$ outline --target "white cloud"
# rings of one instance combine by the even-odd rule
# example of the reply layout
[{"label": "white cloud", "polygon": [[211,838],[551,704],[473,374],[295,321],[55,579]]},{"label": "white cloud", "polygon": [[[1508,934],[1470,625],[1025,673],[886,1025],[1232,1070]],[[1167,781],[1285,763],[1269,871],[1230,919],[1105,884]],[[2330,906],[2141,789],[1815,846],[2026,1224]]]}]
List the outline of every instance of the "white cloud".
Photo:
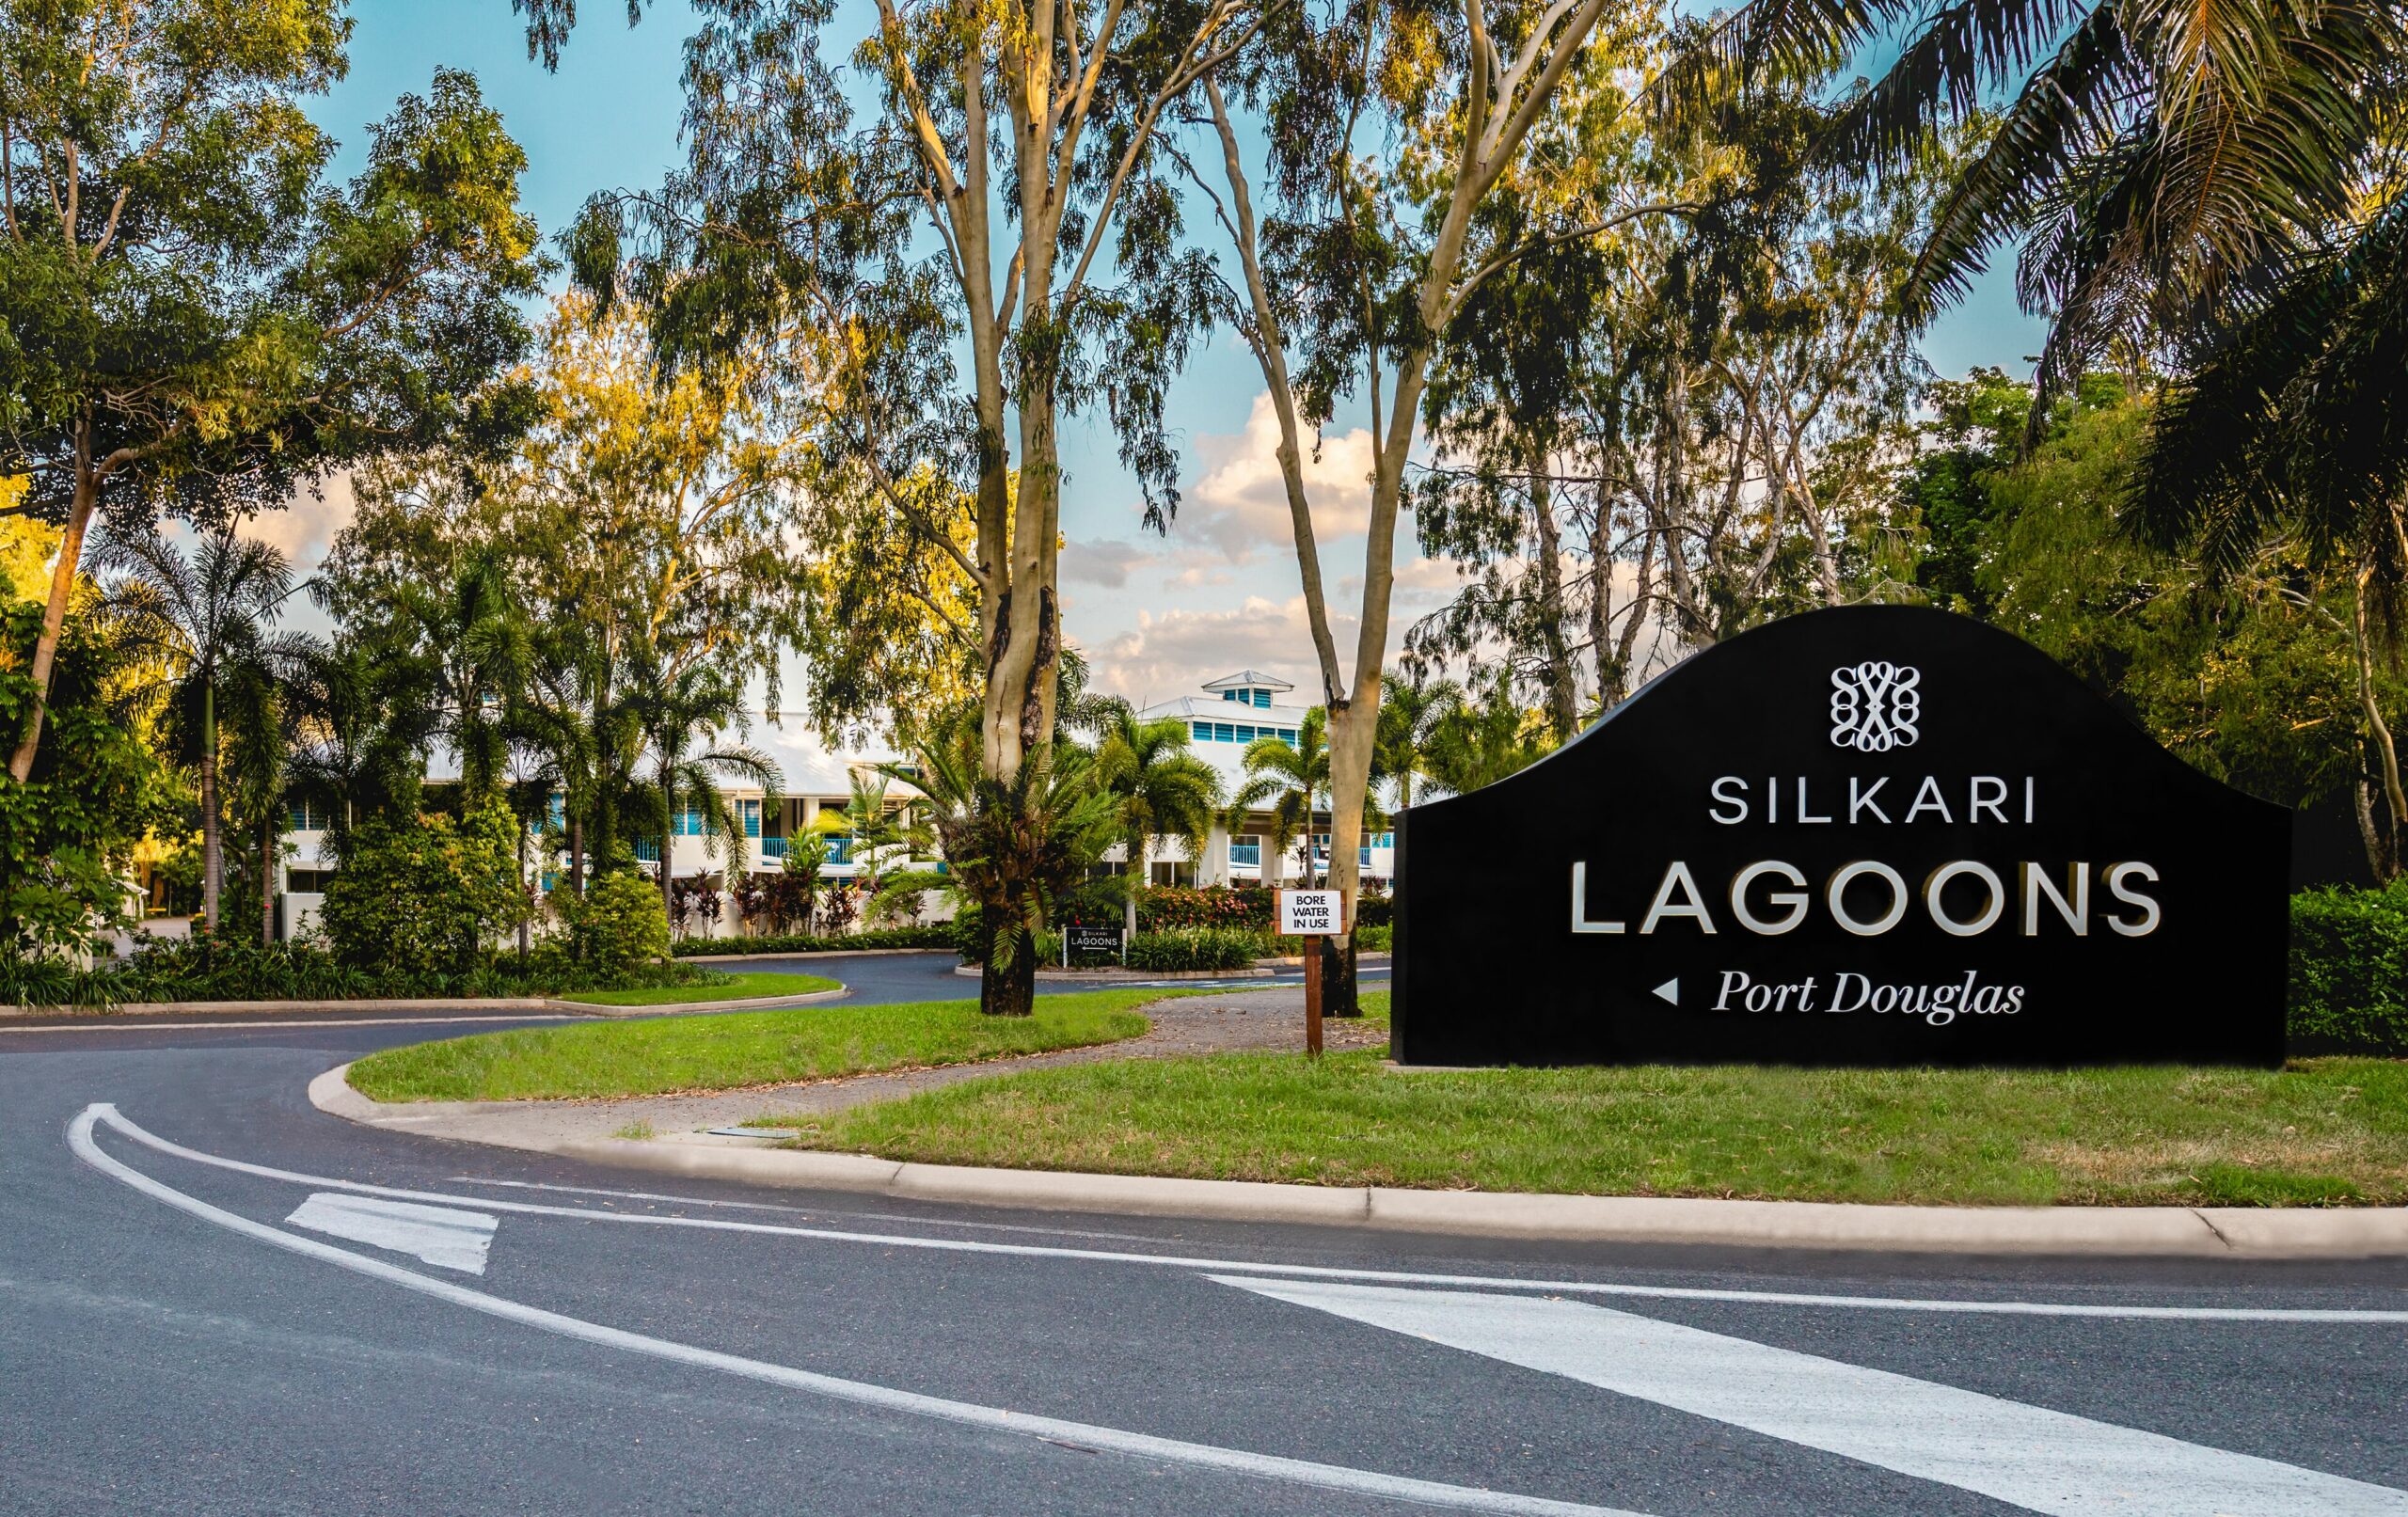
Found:
[{"label": "white cloud", "polygon": [[[1103,641],[1094,659],[1099,687],[1137,702],[1153,702],[1196,692],[1204,682],[1243,668],[1254,668],[1293,682],[1301,703],[1317,703],[1321,684],[1302,595],[1281,603],[1252,596],[1236,608],[1207,610],[1138,611],[1136,624]],[[1353,617],[1333,618],[1333,629],[1343,656],[1351,657],[1354,629]]]},{"label": "white cloud", "polygon": [[[1204,544],[1218,548],[1232,563],[1245,563],[1266,549],[1292,557],[1292,521],[1277,456],[1280,434],[1275,411],[1267,393],[1256,395],[1244,430],[1238,435],[1200,434],[1194,448],[1204,471],[1184,495],[1168,540],[1175,545]],[[1318,542],[1323,545],[1366,532],[1370,510],[1370,484],[1374,454],[1371,434],[1358,428],[1323,439],[1316,454],[1307,438],[1303,473]]]},{"label": "white cloud", "polygon": [[1104,538],[1085,541],[1067,539],[1060,555],[1061,576],[1066,581],[1094,584],[1110,590],[1126,587],[1131,569],[1153,562],[1158,555],[1141,546],[1120,540]]},{"label": "white cloud", "polygon": [[314,496],[308,487],[297,490],[285,510],[261,512],[242,526],[242,534],[282,550],[297,573],[308,574],[318,566],[334,539],[354,518],[357,510],[348,472],[326,479]]}]

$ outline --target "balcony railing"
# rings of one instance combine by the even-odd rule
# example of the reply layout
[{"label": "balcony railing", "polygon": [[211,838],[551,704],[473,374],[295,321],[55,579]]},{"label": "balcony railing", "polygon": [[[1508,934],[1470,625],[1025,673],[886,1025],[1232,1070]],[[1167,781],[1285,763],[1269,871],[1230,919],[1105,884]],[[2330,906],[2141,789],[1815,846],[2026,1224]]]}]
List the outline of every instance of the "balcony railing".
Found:
[{"label": "balcony railing", "polygon": [[783,836],[772,836],[761,838],[761,854],[766,859],[782,859],[787,855],[789,843],[789,839]]},{"label": "balcony railing", "polygon": [[1231,866],[1260,867],[1262,848],[1259,843],[1233,844],[1229,847],[1228,860]]}]

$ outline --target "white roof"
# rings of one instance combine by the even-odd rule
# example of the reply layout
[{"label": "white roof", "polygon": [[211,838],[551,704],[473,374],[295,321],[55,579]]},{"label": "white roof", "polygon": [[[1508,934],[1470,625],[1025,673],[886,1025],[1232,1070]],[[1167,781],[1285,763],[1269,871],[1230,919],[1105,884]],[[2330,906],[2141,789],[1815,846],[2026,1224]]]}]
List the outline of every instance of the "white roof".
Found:
[{"label": "white roof", "polygon": [[1223,676],[1203,685],[1202,689],[1214,692],[1236,688],[1265,688],[1280,691],[1294,689],[1292,683],[1249,668],[1234,674]]},{"label": "white roof", "polygon": [[1186,696],[1152,704],[1136,713],[1139,719],[1153,719],[1168,717],[1228,721],[1241,720],[1259,726],[1266,723],[1290,729],[1300,723],[1308,707],[1275,703],[1267,706],[1225,700],[1217,696]]},{"label": "white roof", "polygon": [[[875,730],[863,728],[834,746],[823,741],[798,714],[787,713],[782,725],[756,719],[748,735],[731,729],[721,736],[727,743],[748,745],[765,753],[778,766],[782,778],[781,794],[792,798],[812,797],[841,801],[849,798],[852,775],[880,764],[901,762],[905,757]],[[428,751],[425,777],[431,782],[455,782],[460,777],[456,755],[438,743]],[[721,785],[724,793],[740,796],[759,793],[751,782],[731,781]],[[916,792],[898,782],[889,782],[889,796],[898,798]]]}]

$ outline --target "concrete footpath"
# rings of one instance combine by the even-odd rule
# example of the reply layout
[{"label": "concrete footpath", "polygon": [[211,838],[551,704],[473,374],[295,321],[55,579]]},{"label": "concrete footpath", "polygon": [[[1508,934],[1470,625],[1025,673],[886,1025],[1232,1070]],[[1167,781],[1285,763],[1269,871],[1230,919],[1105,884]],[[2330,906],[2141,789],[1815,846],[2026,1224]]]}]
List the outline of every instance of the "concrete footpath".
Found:
[{"label": "concrete footpath", "polygon": [[[2169,1256],[2274,1259],[2408,1258],[2408,1209],[2079,1208],[1942,1207],[1335,1187],[937,1165],[776,1146],[778,1139],[709,1131],[766,1116],[803,1117],[969,1080],[1066,1064],[1293,1045],[1296,991],[1265,989],[1165,1003],[1148,1008],[1155,1028],[1123,1043],[980,1063],[715,1093],[609,1100],[377,1103],[349,1087],[346,1065],[321,1073],[308,1088],[316,1107],[362,1125],[546,1153],[637,1171],[760,1186],[871,1193],[903,1200],[1563,1241],[1697,1244],[1983,1255]],[[1331,1021],[1332,1047],[1377,1042],[1384,1028]]]}]

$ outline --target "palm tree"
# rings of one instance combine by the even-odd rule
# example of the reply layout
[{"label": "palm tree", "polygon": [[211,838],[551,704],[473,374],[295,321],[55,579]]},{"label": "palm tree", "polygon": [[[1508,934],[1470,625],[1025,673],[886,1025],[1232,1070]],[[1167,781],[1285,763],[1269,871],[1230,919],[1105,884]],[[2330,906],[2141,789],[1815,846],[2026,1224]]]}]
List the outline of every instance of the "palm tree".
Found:
[{"label": "palm tree", "polygon": [[[1319,797],[1330,789],[1331,766],[1325,707],[1309,709],[1299,724],[1293,746],[1279,737],[1256,738],[1245,750],[1242,760],[1249,778],[1232,799],[1228,813],[1231,830],[1246,825],[1254,809],[1271,800],[1266,836],[1266,884],[1277,884],[1287,848],[1300,833],[1309,837]],[[1306,878],[1310,881],[1312,850],[1307,841]]]},{"label": "palm tree", "polygon": [[347,849],[354,828],[363,816],[407,814],[416,809],[424,747],[438,723],[420,670],[407,659],[345,637],[329,645],[310,640],[296,648],[285,692],[290,749],[286,759],[289,787],[300,797],[325,805],[328,818],[325,847],[338,861]]},{"label": "palm tree", "polygon": [[217,930],[224,877],[219,702],[237,679],[271,678],[293,649],[270,632],[295,586],[286,559],[272,545],[236,536],[230,525],[200,534],[189,557],[149,522],[114,517],[103,528],[91,561],[97,574],[115,577],[110,594],[136,637],[145,639],[183,671],[168,688],[170,744],[198,770],[203,833],[203,917],[209,930]]},{"label": "palm tree", "polygon": [[980,1011],[991,1015],[1024,1016],[1033,1012],[1036,964],[1035,935],[1058,897],[1075,887],[1095,859],[1114,841],[1114,801],[1095,786],[1087,752],[1063,740],[1023,765],[1009,782],[983,776],[974,719],[940,728],[918,754],[915,766],[883,766],[883,773],[915,786],[928,798],[929,818],[942,844],[953,891],[978,909],[984,952]]},{"label": "palm tree", "polygon": [[1497,782],[1544,757],[1548,749],[1534,733],[1530,714],[1513,697],[1510,676],[1500,670],[1487,684],[1478,702],[1464,702],[1436,721],[1428,751],[1428,771],[1432,779],[1452,793],[1463,794]]},{"label": "palm tree", "polygon": [[607,858],[616,835],[617,812],[635,741],[633,710],[626,699],[612,700],[598,642],[572,624],[538,628],[531,639],[528,661],[507,720],[510,736],[515,745],[536,755],[562,793],[568,890],[575,895],[585,893],[587,858]]},{"label": "palm tree", "polygon": [[698,814],[706,855],[715,855],[721,842],[741,850],[744,836],[740,820],[718,782],[728,778],[746,780],[763,788],[765,809],[778,804],[782,777],[775,763],[754,747],[716,741],[728,729],[750,730],[737,682],[713,666],[689,665],[673,674],[640,670],[632,707],[654,765],[654,782],[662,810],[659,838],[660,884],[665,908],[673,918],[673,849],[683,804]]},{"label": "palm tree", "polygon": [[1821,141],[1826,165],[1888,170],[1926,149],[1932,130],[2013,90],[1993,132],[1936,210],[1910,286],[1910,304],[1923,313],[1963,295],[1999,243],[2021,239],[2019,293],[2027,308],[2051,315],[2035,423],[2046,418],[2049,394],[2078,375],[2105,340],[2148,322],[2178,340],[2255,308],[2295,258],[2327,245],[2355,218],[2368,154],[2398,107],[2408,40],[2399,8],[2363,3],[2289,7],[2220,0],[2186,7],[2121,0],[1957,0],[1927,7],[1906,0],[1753,0],[1714,26],[1658,84],[1656,98],[1676,117],[1703,122],[1729,113],[1729,86],[1813,87],[1872,44],[1905,31],[1903,50],[1883,77],[1837,111]]},{"label": "palm tree", "polygon": [[1405,683],[1385,679],[1374,741],[1372,777],[1375,784],[1384,779],[1391,783],[1398,810],[1408,808],[1414,803],[1416,781],[1430,774],[1430,751],[1443,719],[1461,705],[1464,691],[1453,681],[1441,679]]},{"label": "palm tree", "polygon": [[481,549],[469,555],[436,594],[413,608],[429,643],[436,674],[436,695],[445,719],[442,732],[457,756],[467,805],[474,806],[494,793],[507,762],[509,746],[507,717],[531,656],[527,624],[513,596],[498,552]]},{"label": "palm tree", "polygon": [[1105,716],[1093,766],[1098,786],[1115,803],[1117,830],[1126,850],[1130,881],[1124,894],[1124,931],[1133,940],[1137,931],[1137,891],[1144,886],[1150,841],[1157,836],[1180,839],[1191,860],[1203,848],[1225,798],[1218,771],[1188,751],[1192,732],[1182,719],[1139,719],[1124,702]]}]

